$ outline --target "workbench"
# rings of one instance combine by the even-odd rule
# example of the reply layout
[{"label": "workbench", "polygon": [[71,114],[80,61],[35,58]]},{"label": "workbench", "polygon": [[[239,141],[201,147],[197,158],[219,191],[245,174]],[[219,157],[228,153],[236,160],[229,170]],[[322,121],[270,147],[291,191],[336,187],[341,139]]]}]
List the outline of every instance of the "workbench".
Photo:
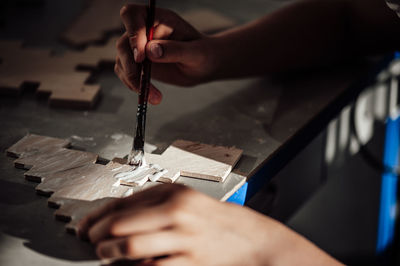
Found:
[{"label": "workbench", "polygon": [[[161,151],[176,139],[182,139],[227,146],[235,146],[244,150],[244,154],[235,169],[248,176],[247,191],[244,200],[248,199],[315,137],[340,110],[344,106],[355,97],[358,91],[353,85],[367,72],[365,66],[334,66],[330,68],[314,70],[299,74],[276,78],[271,77],[218,81],[189,88],[185,88],[154,82],[164,95],[163,102],[158,106],[151,106],[148,111],[146,141],[154,145]],[[106,159],[125,155],[120,150],[130,148],[136,109],[137,95],[126,89],[111,70],[104,70],[94,74],[91,80],[102,85],[102,95],[100,101],[93,110],[74,110],[49,108],[45,101],[36,99],[33,93],[26,92],[20,97],[1,97],[0,102],[0,123],[2,127],[0,134],[0,148],[2,152],[25,135],[31,133],[70,139],[75,147],[99,154]],[[23,171],[14,168],[11,158],[7,158],[4,154],[0,156],[0,265],[98,265],[92,246],[65,233],[63,223],[54,220],[53,214],[54,210],[46,207],[46,198],[35,194],[33,189],[35,185],[23,179]],[[56,1],[52,0],[39,7],[21,7],[10,10],[0,34],[0,39],[23,38],[28,46],[49,47],[62,52],[65,48],[57,39],[58,34],[82,7],[82,1]],[[229,1],[188,1],[181,7],[177,1],[163,1],[160,5],[179,10],[204,6],[218,10],[242,23],[269,12],[282,4],[275,1],[253,1],[233,3]],[[224,4],[229,3],[229,9],[224,9]]]}]

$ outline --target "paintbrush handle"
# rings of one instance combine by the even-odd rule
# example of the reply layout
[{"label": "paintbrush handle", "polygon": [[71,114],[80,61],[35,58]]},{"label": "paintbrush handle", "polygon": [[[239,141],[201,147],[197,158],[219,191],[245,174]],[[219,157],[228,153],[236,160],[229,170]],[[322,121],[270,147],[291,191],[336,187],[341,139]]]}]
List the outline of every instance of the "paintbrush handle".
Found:
[{"label": "paintbrush handle", "polygon": [[149,92],[151,72],[151,62],[147,59],[145,59],[142,65],[142,68],[140,82],[140,88],[138,100],[137,119],[136,128],[136,132],[134,142],[134,150],[143,150],[144,145],[145,131],[146,120],[147,106]]}]

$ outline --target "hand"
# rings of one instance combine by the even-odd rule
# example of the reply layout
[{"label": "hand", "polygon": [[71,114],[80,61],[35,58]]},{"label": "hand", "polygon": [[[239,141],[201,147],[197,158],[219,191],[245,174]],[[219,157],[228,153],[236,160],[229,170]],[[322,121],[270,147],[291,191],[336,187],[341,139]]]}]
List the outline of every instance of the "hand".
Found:
[{"label": "hand", "polygon": [[[212,60],[207,37],[199,32],[189,24],[172,11],[161,9],[156,9],[155,16],[153,41],[147,42],[145,23],[146,21],[146,7],[132,4],[123,7],[120,12],[126,31],[117,42],[117,54],[115,68],[115,72],[124,84],[132,90],[138,92],[139,88],[140,74],[140,70],[139,65],[146,57],[153,62],[152,67],[152,77],[161,81],[178,85],[189,86],[208,80],[212,73]],[[160,103],[162,96],[161,92],[151,83],[149,94],[149,103],[156,104]]]},{"label": "hand", "polygon": [[147,259],[149,265],[175,266],[184,265],[274,265],[282,263],[282,265],[292,265],[304,263],[308,265],[324,265],[336,262],[306,240],[279,223],[250,209],[233,204],[222,203],[207,196],[181,185],[169,184],[163,184],[141,192],[127,198],[116,200],[91,214],[81,221],[78,227],[80,236],[88,236],[91,242],[97,245],[97,253],[100,258],[111,258]]}]

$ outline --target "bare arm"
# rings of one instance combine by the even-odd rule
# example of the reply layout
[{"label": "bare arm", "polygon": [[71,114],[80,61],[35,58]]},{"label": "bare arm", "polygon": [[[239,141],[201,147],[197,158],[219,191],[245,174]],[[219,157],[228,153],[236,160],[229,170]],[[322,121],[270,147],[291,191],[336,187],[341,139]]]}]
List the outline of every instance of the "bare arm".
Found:
[{"label": "bare arm", "polygon": [[[147,56],[153,63],[153,77],[165,82],[186,86],[223,78],[241,77],[279,73],[313,67],[323,66],[362,55],[391,51],[400,47],[400,20],[394,11],[387,7],[384,0],[302,0],[291,4],[248,24],[211,36],[207,36],[199,32],[172,11],[157,8],[156,15],[155,39],[147,44],[144,27],[145,10],[144,6],[130,5],[121,9],[121,15],[126,31],[117,44],[118,52],[115,70],[120,79],[131,89],[137,91],[138,81],[137,65]],[[151,86],[149,102],[157,105],[162,99],[161,93],[156,87]]]},{"label": "bare arm", "polygon": [[387,7],[384,0],[371,0],[367,1],[359,0],[307,0],[294,3],[247,25],[221,33],[212,37],[217,68],[215,74],[215,79],[241,76],[258,75],[283,72],[285,71],[327,65],[350,57],[392,50],[400,47],[400,18]]}]

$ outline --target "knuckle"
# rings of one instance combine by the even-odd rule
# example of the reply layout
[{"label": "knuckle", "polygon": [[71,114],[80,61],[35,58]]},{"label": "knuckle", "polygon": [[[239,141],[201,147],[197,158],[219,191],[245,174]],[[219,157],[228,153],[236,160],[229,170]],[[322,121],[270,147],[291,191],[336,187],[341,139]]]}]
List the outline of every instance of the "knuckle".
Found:
[{"label": "knuckle", "polygon": [[137,249],[136,244],[136,238],[133,236],[129,236],[131,237],[128,237],[125,243],[125,245],[124,250],[126,255],[128,255],[133,256],[136,252]]},{"label": "knuckle", "polygon": [[117,214],[115,214],[111,216],[110,217],[108,232],[111,235],[117,235],[119,230],[119,222],[121,219],[121,215]]},{"label": "knuckle", "polygon": [[114,71],[116,75],[119,75],[120,70],[118,64],[115,64],[114,67]]},{"label": "knuckle", "polygon": [[132,82],[134,84],[138,84],[139,82],[139,78],[137,74],[133,72],[128,72],[130,73],[126,73],[126,75],[125,75],[128,81]]},{"label": "knuckle", "polygon": [[125,17],[131,12],[132,8],[132,4],[125,4],[120,10],[120,15],[121,17]]}]

